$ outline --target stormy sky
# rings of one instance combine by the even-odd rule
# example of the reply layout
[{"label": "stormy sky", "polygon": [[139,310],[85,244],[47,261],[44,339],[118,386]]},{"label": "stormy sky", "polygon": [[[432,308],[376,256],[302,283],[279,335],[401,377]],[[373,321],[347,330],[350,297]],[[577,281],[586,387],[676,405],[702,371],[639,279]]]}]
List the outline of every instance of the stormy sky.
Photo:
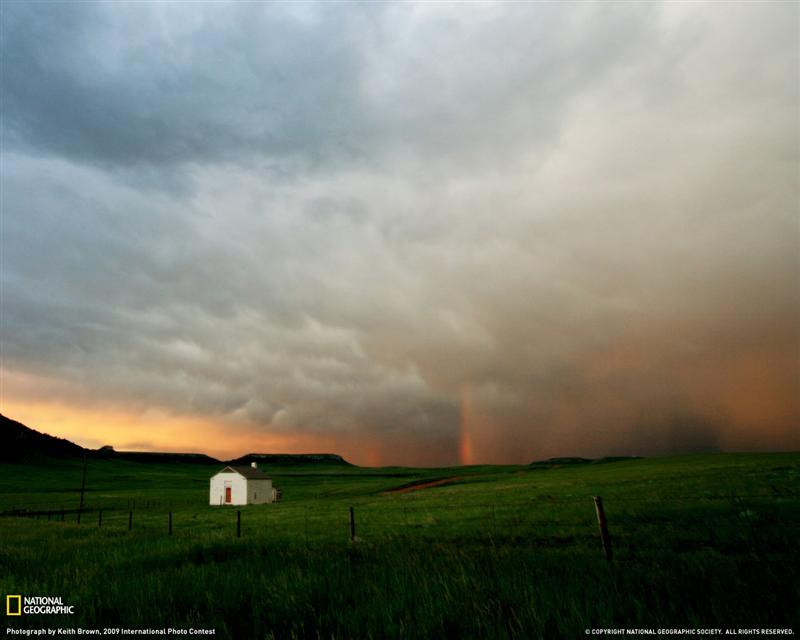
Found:
[{"label": "stormy sky", "polygon": [[1,411],[12,418],[91,447],[110,443],[119,449],[193,450],[229,457],[252,451],[334,451],[361,465],[526,462],[551,456],[800,449],[800,7],[794,2],[641,3],[36,3],[5,1],[0,6],[2,41],[0,180],[0,318],[2,326]]}]

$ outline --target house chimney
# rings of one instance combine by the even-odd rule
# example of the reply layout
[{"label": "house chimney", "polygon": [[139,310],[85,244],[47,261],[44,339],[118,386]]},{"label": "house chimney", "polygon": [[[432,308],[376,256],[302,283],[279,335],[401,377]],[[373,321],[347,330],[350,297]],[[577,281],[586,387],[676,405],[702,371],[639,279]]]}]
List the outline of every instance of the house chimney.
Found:
[{"label": "house chimney", "polygon": [[255,462],[251,462],[251,466],[253,469],[257,469],[257,463]]}]

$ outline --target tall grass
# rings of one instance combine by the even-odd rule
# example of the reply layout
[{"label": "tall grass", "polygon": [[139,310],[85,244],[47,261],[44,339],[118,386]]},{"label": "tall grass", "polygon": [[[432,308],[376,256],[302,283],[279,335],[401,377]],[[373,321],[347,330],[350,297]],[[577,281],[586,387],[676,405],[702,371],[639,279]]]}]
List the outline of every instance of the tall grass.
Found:
[{"label": "tall grass", "polygon": [[[397,470],[319,474],[275,474],[286,502],[242,508],[242,538],[236,539],[235,509],[205,507],[208,469],[152,469],[123,466],[116,477],[112,466],[95,469],[87,505],[106,509],[100,528],[95,513],[85,514],[82,522],[0,518],[0,590],[7,594],[59,595],[76,607],[75,616],[6,618],[8,626],[211,627],[223,638],[573,638],[595,627],[792,627],[800,633],[800,576],[797,529],[800,519],[800,455],[758,456],[704,456],[542,470],[510,469],[409,470],[400,478]],[[604,495],[616,560],[607,564],[601,553],[591,494]],[[464,476],[462,483],[402,494],[385,492],[412,479],[448,475]],[[58,503],[57,474],[51,467],[38,476],[39,490],[28,492],[42,506]],[[7,505],[26,494],[5,474],[0,499]],[[354,505],[358,542],[350,543],[347,507]],[[134,528],[127,532],[127,514],[135,499]],[[167,536],[167,510],[173,510],[174,535]]]}]

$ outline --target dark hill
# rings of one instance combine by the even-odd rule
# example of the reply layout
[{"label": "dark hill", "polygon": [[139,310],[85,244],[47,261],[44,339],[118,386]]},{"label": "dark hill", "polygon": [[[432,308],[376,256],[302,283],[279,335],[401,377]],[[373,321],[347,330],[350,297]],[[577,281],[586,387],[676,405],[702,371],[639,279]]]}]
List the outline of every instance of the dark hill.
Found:
[{"label": "dark hill", "polygon": [[[123,460],[142,463],[158,464],[181,463],[219,465],[223,462],[205,454],[188,453],[116,451],[112,446],[108,445],[96,450],[84,448],[70,441],[39,432],[0,414],[0,462],[11,463],[35,462],[55,458],[73,458],[86,456],[96,459]],[[223,464],[233,464],[248,465],[252,462],[282,466],[293,466],[315,464],[353,466],[337,454],[248,454]]]},{"label": "dark hill", "polygon": [[193,453],[151,452],[127,451],[116,451],[110,446],[105,446],[100,449],[90,453],[91,456],[97,458],[122,460],[145,463],[156,464],[182,463],[197,464],[210,464],[219,465],[220,461],[205,454]]},{"label": "dark hill", "polygon": [[322,464],[352,467],[353,465],[345,460],[337,454],[320,453],[318,454],[248,454],[237,459],[226,462],[226,464],[235,465],[248,465],[252,462],[266,465],[287,466],[293,466],[313,464]]},{"label": "dark hill", "polygon": [[564,466],[595,464],[600,464],[638,459],[640,456],[610,456],[597,459],[590,459],[578,457],[558,457],[530,463],[529,467],[537,469],[541,468],[544,469],[556,468]]},{"label": "dark hill", "polygon": [[0,462],[30,462],[45,458],[67,458],[83,456],[84,452],[83,448],[65,439],[55,437],[39,432],[0,414]]}]

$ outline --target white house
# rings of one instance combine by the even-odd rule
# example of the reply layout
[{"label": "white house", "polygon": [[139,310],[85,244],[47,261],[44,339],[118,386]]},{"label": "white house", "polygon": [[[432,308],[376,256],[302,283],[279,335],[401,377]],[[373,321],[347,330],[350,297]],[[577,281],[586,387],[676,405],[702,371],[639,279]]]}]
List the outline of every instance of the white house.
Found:
[{"label": "white house", "polygon": [[260,504],[275,502],[277,497],[277,491],[273,488],[271,478],[257,467],[257,463],[253,462],[250,467],[228,466],[210,478],[210,506]]}]

